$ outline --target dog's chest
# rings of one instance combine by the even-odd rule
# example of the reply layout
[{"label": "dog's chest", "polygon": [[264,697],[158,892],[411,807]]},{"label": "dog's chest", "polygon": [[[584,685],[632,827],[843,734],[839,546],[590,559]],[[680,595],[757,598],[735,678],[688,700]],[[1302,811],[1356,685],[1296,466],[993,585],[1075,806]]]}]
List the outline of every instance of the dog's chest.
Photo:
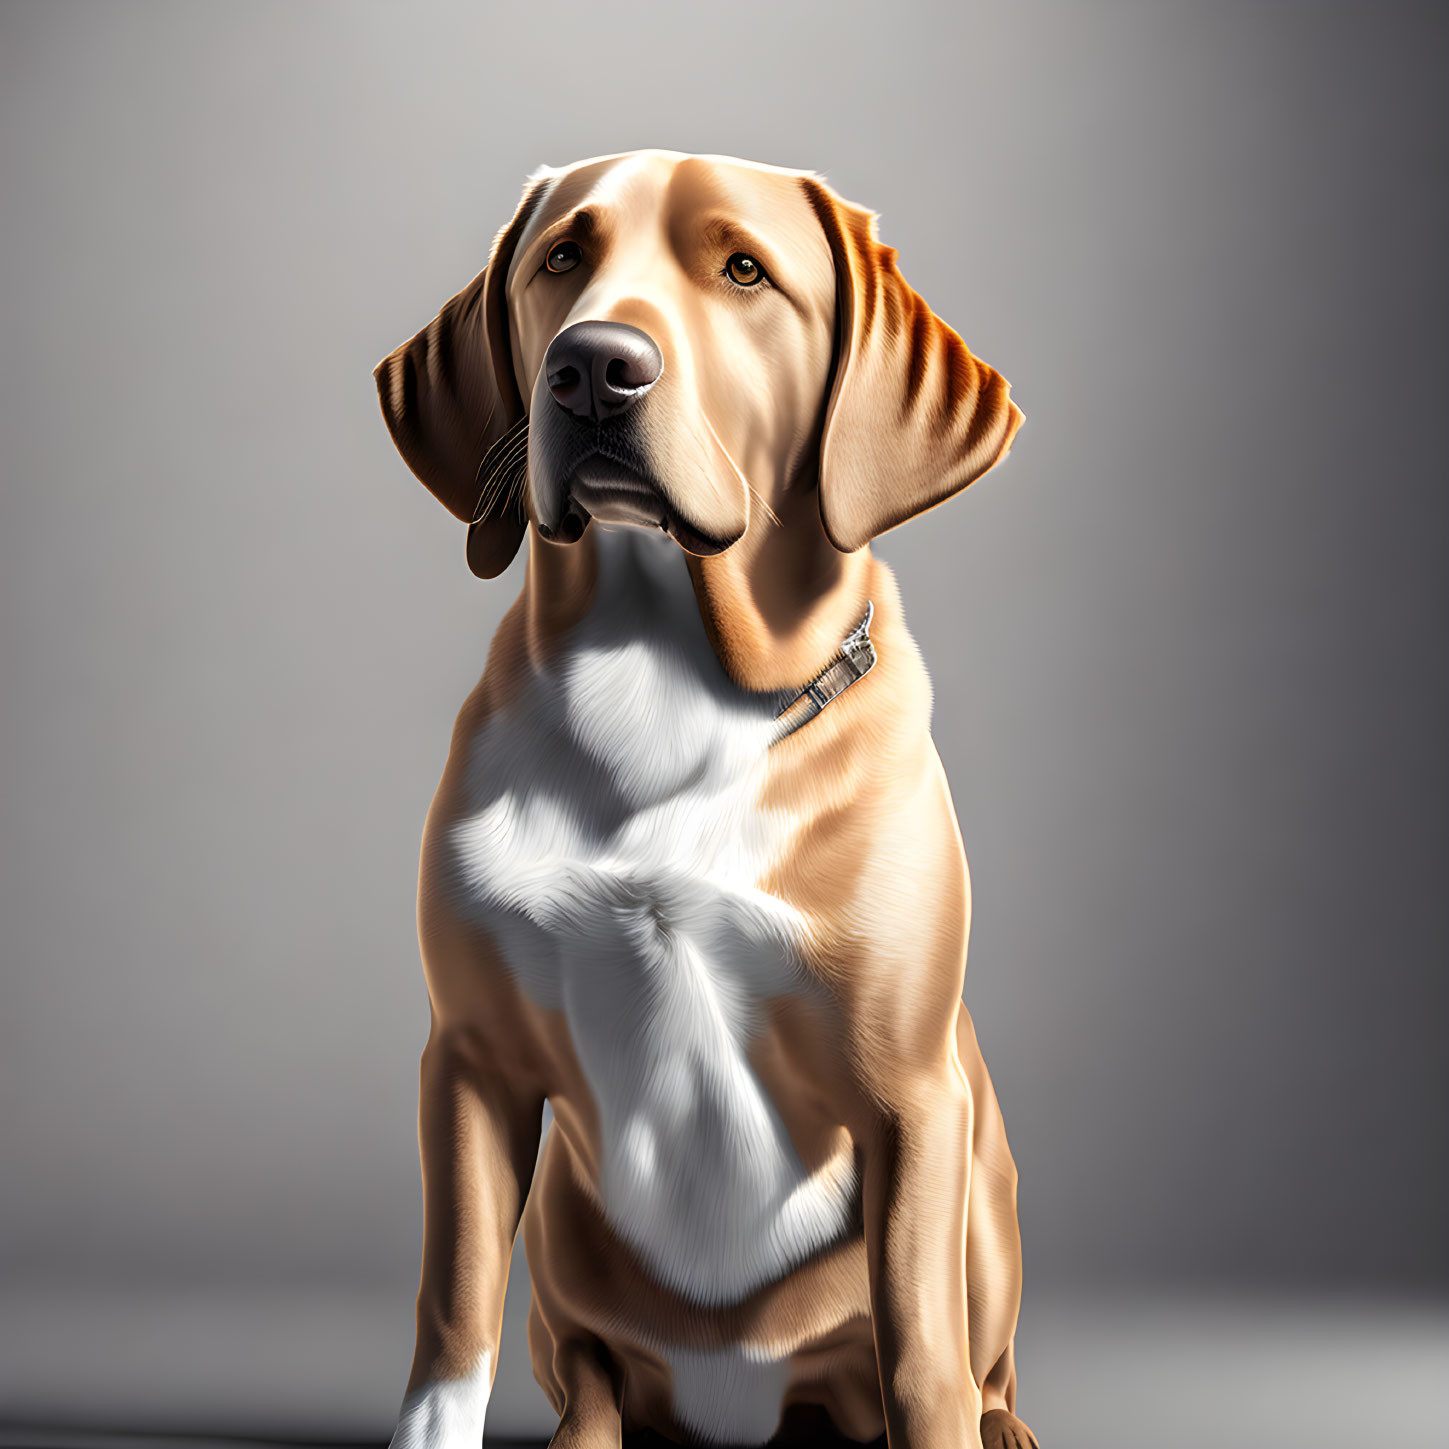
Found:
[{"label": "dog's chest", "polygon": [[773,860],[788,846],[791,822],[768,816],[759,803],[776,700],[734,687],[708,644],[682,553],[667,537],[601,530],[598,585],[590,611],[549,665],[471,743],[467,812],[453,827],[454,862],[468,907],[498,942],[510,972],[538,1005],[563,1011],[599,1113],[602,1142],[601,1196],[609,1219],[666,1283],[699,1302],[731,1302],[785,1272],[843,1230],[856,1188],[849,1160],[807,1174],[747,1056],[768,1000],[805,988],[797,948],[801,925],[793,909],[760,887]]}]

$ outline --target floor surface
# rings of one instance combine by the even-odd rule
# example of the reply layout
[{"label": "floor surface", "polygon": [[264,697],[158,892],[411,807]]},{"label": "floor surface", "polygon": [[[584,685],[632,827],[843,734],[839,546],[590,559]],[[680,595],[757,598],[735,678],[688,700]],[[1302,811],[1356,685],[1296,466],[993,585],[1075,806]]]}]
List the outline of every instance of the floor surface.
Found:
[{"label": "floor surface", "polygon": [[[1449,1444],[1449,1302],[1205,1298],[1026,1302],[1018,1342],[1020,1409],[1046,1449],[1211,1449],[1241,1441],[1284,1449],[1355,1449],[1367,1440],[1399,1449],[1445,1449]],[[408,1367],[411,1332],[410,1292],[309,1294],[80,1292],[33,1287],[0,1293],[0,1449],[142,1449],[238,1449],[246,1443],[385,1446]],[[522,1332],[526,1304],[511,1297],[489,1424],[489,1441],[546,1441],[554,1421],[527,1368]]]}]

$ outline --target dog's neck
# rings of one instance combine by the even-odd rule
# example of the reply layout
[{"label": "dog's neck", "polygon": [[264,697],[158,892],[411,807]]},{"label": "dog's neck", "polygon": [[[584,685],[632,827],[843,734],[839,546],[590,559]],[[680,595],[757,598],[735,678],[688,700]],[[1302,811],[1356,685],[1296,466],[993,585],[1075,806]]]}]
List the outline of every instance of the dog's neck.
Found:
[{"label": "dog's neck", "polygon": [[742,687],[754,690],[801,688],[837,655],[842,641],[860,622],[871,594],[872,559],[869,547],[844,555],[830,543],[821,523],[814,492],[789,492],[777,507],[778,524],[763,516],[753,521],[745,537],[721,555],[688,560],[706,631],[726,671]]},{"label": "dog's neck", "polygon": [[[859,625],[871,595],[872,556],[868,547],[851,554],[840,554],[825,535],[813,495],[793,496],[777,514],[779,523],[758,519],[743,538],[724,553],[707,558],[684,555],[706,633],[726,673],[742,688],[754,691],[799,690],[838,656],[842,640]],[[529,651],[539,663],[548,658],[563,635],[588,610],[598,579],[597,530],[591,525],[577,544],[563,545],[544,541],[531,526],[525,596]]]}]

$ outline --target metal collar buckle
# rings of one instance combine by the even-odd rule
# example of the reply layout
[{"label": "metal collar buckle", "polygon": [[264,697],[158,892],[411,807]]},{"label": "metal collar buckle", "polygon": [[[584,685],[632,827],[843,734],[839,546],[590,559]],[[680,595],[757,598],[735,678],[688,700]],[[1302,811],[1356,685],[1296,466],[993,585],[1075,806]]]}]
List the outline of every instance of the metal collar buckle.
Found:
[{"label": "metal collar buckle", "polygon": [[774,730],[770,743],[774,744],[812,720],[846,689],[870,671],[877,661],[877,654],[868,630],[873,618],[873,602],[867,601],[865,615],[853,631],[842,642],[836,658],[799,692],[785,702],[776,713]]}]

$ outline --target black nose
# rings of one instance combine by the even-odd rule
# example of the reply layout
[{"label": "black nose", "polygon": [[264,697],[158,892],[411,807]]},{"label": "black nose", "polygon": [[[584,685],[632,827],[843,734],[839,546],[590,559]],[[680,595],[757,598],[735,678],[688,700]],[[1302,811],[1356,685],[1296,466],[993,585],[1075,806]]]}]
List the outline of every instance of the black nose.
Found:
[{"label": "black nose", "polygon": [[652,387],[662,373],[663,359],[654,341],[640,329],[622,323],[593,320],[573,324],[555,337],[547,351],[543,365],[550,390],[560,405],[578,416],[602,421],[625,411]]}]

